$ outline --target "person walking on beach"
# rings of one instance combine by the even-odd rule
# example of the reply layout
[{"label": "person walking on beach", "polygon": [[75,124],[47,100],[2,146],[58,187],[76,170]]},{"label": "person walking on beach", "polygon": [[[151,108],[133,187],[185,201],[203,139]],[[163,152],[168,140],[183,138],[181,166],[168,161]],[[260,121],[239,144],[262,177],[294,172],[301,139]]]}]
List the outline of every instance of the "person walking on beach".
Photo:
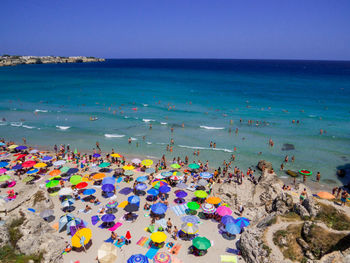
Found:
[{"label": "person walking on beach", "polygon": [[26,145],[26,138],[24,137],[21,139],[23,140],[23,144]]},{"label": "person walking on beach", "polygon": [[317,172],[316,179],[318,183],[320,180],[320,175],[321,177],[320,172]]},{"label": "person walking on beach", "polygon": [[345,189],[342,193],[341,198],[341,206],[345,206],[348,195],[347,191]]},{"label": "person walking on beach", "polygon": [[306,198],[308,197],[307,192],[305,187],[304,190],[301,192],[300,197],[300,205],[305,199]]},{"label": "person walking on beach", "polygon": [[173,239],[176,240],[177,240],[177,238],[178,230],[176,226],[174,226],[173,235]]},{"label": "person walking on beach", "polygon": [[171,233],[172,225],[171,220],[172,219],[168,218],[167,223],[167,228],[166,229],[169,234]]},{"label": "person walking on beach", "polygon": [[96,142],[96,146],[99,151],[101,151],[100,145],[99,142]]}]

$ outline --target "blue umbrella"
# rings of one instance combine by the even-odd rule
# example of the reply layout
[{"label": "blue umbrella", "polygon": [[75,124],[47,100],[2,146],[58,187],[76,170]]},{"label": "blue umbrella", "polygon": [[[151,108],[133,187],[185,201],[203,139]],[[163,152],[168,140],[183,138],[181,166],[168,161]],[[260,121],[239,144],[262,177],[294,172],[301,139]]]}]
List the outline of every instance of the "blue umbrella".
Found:
[{"label": "blue umbrella", "polygon": [[115,183],[115,178],[113,177],[105,177],[102,182],[103,186],[105,184],[110,184],[114,185]]},{"label": "blue umbrella", "polygon": [[161,203],[157,203],[151,206],[151,211],[156,214],[160,214],[160,215],[165,213],[167,210],[167,206],[165,204]]},{"label": "blue umbrella", "polygon": [[71,168],[65,173],[69,174],[73,174],[78,172],[80,170],[76,168]]},{"label": "blue umbrella", "polygon": [[150,189],[146,192],[151,195],[156,196],[159,194],[159,191],[153,188]]},{"label": "blue umbrella", "polygon": [[142,191],[146,189],[147,189],[147,185],[143,183],[139,183],[141,184],[137,184],[135,188],[140,191]]},{"label": "blue umbrella", "polygon": [[110,184],[104,184],[102,187],[102,191],[107,192],[113,192],[115,188],[114,189],[114,185]]},{"label": "blue umbrella", "polygon": [[230,215],[226,215],[222,217],[221,222],[222,223],[225,225],[229,224],[230,223],[235,223],[235,219],[231,216]]},{"label": "blue umbrella", "polygon": [[27,149],[27,146],[19,146],[15,148],[18,150],[22,150]]},{"label": "blue umbrella", "polygon": [[164,177],[169,177],[173,175],[173,173],[168,171],[169,172],[163,172],[160,174]]},{"label": "blue umbrella", "polygon": [[22,169],[22,165],[18,164],[14,166],[11,168],[14,170]]},{"label": "blue umbrella", "polygon": [[0,168],[4,167],[8,165],[8,162],[5,162],[1,161],[0,164]]},{"label": "blue umbrella", "polygon": [[128,203],[133,204],[138,204],[140,201],[140,197],[136,196],[132,196],[128,197]]},{"label": "blue umbrella", "polygon": [[208,172],[203,172],[199,174],[201,175],[200,176],[204,179],[208,179],[213,177],[213,174],[212,174]]},{"label": "blue umbrella", "polygon": [[176,197],[181,198],[183,198],[187,196],[188,194],[184,191],[179,191],[176,193]]},{"label": "blue umbrella", "polygon": [[225,229],[228,233],[233,234],[239,234],[241,231],[241,229],[237,224],[233,223],[228,223],[225,227]]},{"label": "blue umbrella", "polygon": [[127,263],[149,263],[149,262],[148,258],[144,255],[140,254],[135,254],[137,255],[132,255],[127,261]]},{"label": "blue umbrella", "polygon": [[146,176],[141,176],[137,178],[136,181],[139,182],[144,182],[148,180],[148,177]]},{"label": "blue umbrella", "polygon": [[171,191],[171,188],[169,186],[163,185],[165,186],[162,186],[159,188],[159,192],[163,193],[167,193]]},{"label": "blue umbrella", "polygon": [[153,168],[149,168],[145,170],[145,172],[150,174],[155,172],[155,169]]},{"label": "blue umbrella", "polygon": [[102,216],[101,219],[103,222],[113,222],[115,220],[115,216],[112,214],[106,214]]},{"label": "blue umbrella", "polygon": [[64,207],[68,207],[74,204],[74,200],[73,199],[69,199],[64,201],[60,204]]},{"label": "blue umbrella", "polygon": [[27,170],[27,174],[33,174],[38,172],[39,170],[35,168],[36,169],[32,169],[28,171]]},{"label": "blue umbrella", "polygon": [[101,156],[101,155],[96,153],[92,155],[94,156],[92,157],[97,158]]},{"label": "blue umbrella", "polygon": [[65,226],[66,226],[68,222],[72,220],[75,217],[71,214],[68,214],[61,216],[59,220],[59,231],[61,231],[64,227]]},{"label": "blue umbrella", "polygon": [[182,221],[187,223],[198,224],[199,220],[200,219],[196,216],[190,215],[188,215],[181,218]]},{"label": "blue umbrella", "polygon": [[86,195],[91,195],[95,193],[97,191],[94,189],[88,189],[84,190],[83,194]]},{"label": "blue umbrella", "polygon": [[49,156],[45,156],[41,159],[44,161],[48,161],[52,159],[54,157]]},{"label": "blue umbrella", "polygon": [[235,224],[236,224],[241,228],[247,227],[250,223],[249,219],[248,219],[244,217],[240,217],[235,220]]},{"label": "blue umbrella", "polygon": [[5,144],[6,143],[0,142],[0,146],[4,146]]}]

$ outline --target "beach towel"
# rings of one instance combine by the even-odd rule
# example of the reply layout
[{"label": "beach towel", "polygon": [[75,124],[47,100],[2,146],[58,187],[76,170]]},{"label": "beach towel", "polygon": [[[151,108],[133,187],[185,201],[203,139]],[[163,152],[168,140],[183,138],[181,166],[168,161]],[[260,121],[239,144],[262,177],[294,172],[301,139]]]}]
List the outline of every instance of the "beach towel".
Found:
[{"label": "beach towel", "polygon": [[174,263],[183,263],[183,261],[173,256],[171,258],[171,262]]},{"label": "beach towel", "polygon": [[108,229],[110,231],[114,231],[122,225],[122,223],[118,222],[114,225],[114,226]]},{"label": "beach towel", "polygon": [[147,239],[143,246],[143,247],[148,249],[149,247],[150,249],[150,245],[151,239],[149,239],[151,238]]},{"label": "beach towel", "polygon": [[123,180],[123,178],[121,177],[119,177],[116,182],[117,183],[121,183]]},{"label": "beach towel", "polygon": [[52,225],[51,224],[52,229],[53,227],[57,232],[59,228],[59,223],[57,222]]},{"label": "beach towel", "polygon": [[235,263],[239,262],[237,260],[237,256],[227,255],[220,255],[221,261],[222,262],[226,262]]},{"label": "beach towel", "polygon": [[143,246],[146,242],[148,239],[147,237],[141,237],[139,241],[138,240],[136,244],[140,246]]},{"label": "beach towel", "polygon": [[173,255],[177,255],[179,252],[182,246],[183,245],[176,243],[178,244],[176,244],[171,248],[169,252]]},{"label": "beach towel", "polygon": [[152,260],[158,251],[160,249],[156,248],[153,247],[149,249],[145,255],[146,257]]},{"label": "beach towel", "polygon": [[118,244],[118,241],[115,242],[114,245],[120,248],[121,247],[124,245],[125,245],[125,237],[123,236],[121,236],[121,238],[123,241],[122,242]]},{"label": "beach towel", "polygon": [[171,209],[177,216],[180,216],[185,214],[187,209],[188,209],[187,204],[183,204],[183,205],[172,206]]},{"label": "beach towel", "polygon": [[163,227],[163,229],[166,229],[167,225],[166,224],[166,220],[163,218],[154,222]]},{"label": "beach towel", "polygon": [[109,243],[113,243],[114,241],[111,237],[106,240],[104,240],[104,242]]}]

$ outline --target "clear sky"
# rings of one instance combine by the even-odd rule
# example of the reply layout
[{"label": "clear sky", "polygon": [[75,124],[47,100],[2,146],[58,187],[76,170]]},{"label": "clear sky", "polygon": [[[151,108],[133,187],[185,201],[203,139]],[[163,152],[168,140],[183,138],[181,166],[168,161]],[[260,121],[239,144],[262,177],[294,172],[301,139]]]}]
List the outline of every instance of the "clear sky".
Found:
[{"label": "clear sky", "polygon": [[1,0],[0,5],[1,22],[0,27],[0,54],[39,55],[59,55],[63,56],[76,55],[97,56],[111,58],[220,58],[281,59],[323,59],[350,60],[350,0],[206,0],[37,0]]}]

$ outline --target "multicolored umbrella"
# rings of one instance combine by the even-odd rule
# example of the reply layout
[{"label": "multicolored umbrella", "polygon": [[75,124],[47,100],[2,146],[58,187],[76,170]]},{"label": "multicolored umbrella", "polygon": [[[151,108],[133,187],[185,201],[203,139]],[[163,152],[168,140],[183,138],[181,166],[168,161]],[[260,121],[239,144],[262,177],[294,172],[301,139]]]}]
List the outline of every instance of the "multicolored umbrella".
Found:
[{"label": "multicolored umbrella", "polygon": [[59,231],[60,231],[67,225],[69,221],[70,221],[75,217],[71,214],[66,214],[62,216],[61,216],[59,220]]},{"label": "multicolored umbrella", "polygon": [[153,233],[152,233],[150,237],[153,242],[157,243],[161,243],[165,241],[167,237],[165,233],[163,232],[158,231]]},{"label": "multicolored umbrella", "polygon": [[215,213],[216,209],[214,205],[213,204],[205,203],[201,205],[201,206],[203,213],[210,214]]},{"label": "multicolored umbrella", "polygon": [[232,214],[232,210],[228,207],[224,206],[219,206],[216,211],[218,215],[219,214],[221,216],[230,215]]},{"label": "multicolored umbrella", "polygon": [[103,242],[103,243],[99,248],[97,252],[97,254],[98,262],[103,263],[113,263],[116,261],[117,257],[117,247],[112,243]]},{"label": "multicolored umbrella", "polygon": [[193,246],[198,249],[201,250],[206,250],[211,247],[211,241],[204,237],[195,237],[192,241]]},{"label": "multicolored umbrella", "polygon": [[72,218],[72,220],[70,220],[67,224],[67,234],[71,233],[71,232],[70,228],[72,227],[76,227],[78,226],[82,227],[82,226],[86,227],[87,223],[82,220],[83,219],[77,218]]},{"label": "multicolored umbrella", "polygon": [[74,247],[79,248],[86,245],[91,239],[92,235],[92,233],[91,229],[87,228],[83,228],[79,230],[74,234],[74,235],[71,240],[73,248]]},{"label": "multicolored umbrella", "polygon": [[243,228],[249,226],[250,222],[249,219],[248,219],[244,217],[239,217],[235,220],[235,224],[236,224],[241,228]]},{"label": "multicolored umbrella", "polygon": [[65,200],[60,204],[64,207],[69,207],[73,205],[74,204],[74,200],[70,198],[70,199]]},{"label": "multicolored umbrella", "polygon": [[127,263],[149,263],[148,259],[145,255],[139,254],[135,254],[137,255],[132,255],[127,261]]},{"label": "multicolored umbrella", "polygon": [[152,182],[151,186],[152,184],[152,187],[158,190],[161,186],[168,186],[167,182],[163,180],[156,179]]},{"label": "multicolored umbrella", "polygon": [[199,209],[200,205],[198,203],[194,202],[191,202],[187,203],[187,205],[188,209],[192,210],[196,210]]},{"label": "multicolored umbrella", "polygon": [[156,214],[160,215],[165,214],[165,213],[167,210],[167,206],[165,204],[161,203],[155,203],[157,204],[153,204],[151,207],[151,211]]},{"label": "multicolored umbrella", "polygon": [[202,198],[200,199],[205,198],[209,195],[204,191],[202,190],[197,190],[199,191],[195,191],[194,194],[197,198]]},{"label": "multicolored umbrella", "polygon": [[179,181],[181,178],[179,176],[173,175],[169,178],[174,181]]},{"label": "multicolored umbrella", "polygon": [[159,252],[154,256],[153,261],[154,259],[154,263],[171,263],[171,256],[165,252]]},{"label": "multicolored umbrella", "polygon": [[198,226],[192,223],[183,223],[181,226],[181,230],[185,233],[190,235],[195,234],[199,231],[199,230]]},{"label": "multicolored umbrella", "polygon": [[193,170],[198,169],[199,169],[200,166],[199,165],[195,163],[192,163],[188,165],[189,168]]},{"label": "multicolored umbrella", "polygon": [[118,202],[117,201],[113,201],[106,204],[107,209],[108,208],[112,208],[112,209],[117,207],[118,206]]}]

